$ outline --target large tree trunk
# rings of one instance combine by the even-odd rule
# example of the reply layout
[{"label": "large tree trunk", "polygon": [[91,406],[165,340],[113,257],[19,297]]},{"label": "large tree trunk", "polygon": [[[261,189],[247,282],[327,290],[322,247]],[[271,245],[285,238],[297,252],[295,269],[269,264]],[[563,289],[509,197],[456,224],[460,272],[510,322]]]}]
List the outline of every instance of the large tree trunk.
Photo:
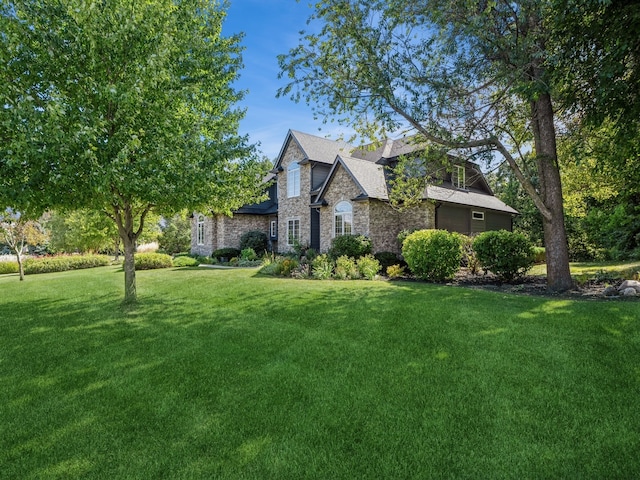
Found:
[{"label": "large tree trunk", "polygon": [[[24,271],[23,260],[21,251],[16,250],[17,264],[18,262],[19,272],[19,279],[20,281],[24,281]],[[20,250],[22,249],[21,247]]]},{"label": "large tree trunk", "polygon": [[121,237],[123,241],[124,249],[124,262],[123,266],[125,278],[125,296],[124,303],[135,303],[137,300],[136,281],[135,274],[135,251],[136,245],[135,238],[131,238],[133,232],[127,232],[127,234]]},{"label": "large tree trunk", "polygon": [[532,119],[535,143],[537,167],[540,183],[540,192],[542,199],[550,214],[549,219],[543,215],[544,236],[547,262],[547,285],[550,290],[557,291],[564,291],[573,287],[573,282],[570,272],[568,246],[564,218],[562,188],[557,156],[556,135],[554,123],[554,116],[550,94],[541,94],[538,99],[532,102]]}]

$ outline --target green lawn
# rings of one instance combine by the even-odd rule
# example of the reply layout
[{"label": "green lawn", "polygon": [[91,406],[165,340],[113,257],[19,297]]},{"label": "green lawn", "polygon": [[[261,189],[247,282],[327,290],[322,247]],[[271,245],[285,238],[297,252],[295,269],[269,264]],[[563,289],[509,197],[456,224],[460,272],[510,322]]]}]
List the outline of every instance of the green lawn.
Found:
[{"label": "green lawn", "polygon": [[121,308],[123,274],[112,266],[97,269],[32,276],[20,283],[15,276],[0,276],[0,478],[262,479],[589,478],[639,478],[640,470],[640,303],[634,301],[579,301],[530,297],[411,282],[311,281],[258,277],[255,270],[178,269],[137,272],[140,305],[130,309]]}]

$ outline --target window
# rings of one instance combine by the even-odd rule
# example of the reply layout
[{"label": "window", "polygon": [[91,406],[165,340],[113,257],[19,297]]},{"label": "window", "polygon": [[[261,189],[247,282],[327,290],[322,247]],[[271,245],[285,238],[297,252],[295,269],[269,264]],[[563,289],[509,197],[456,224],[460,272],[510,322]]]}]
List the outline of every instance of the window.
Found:
[{"label": "window", "polygon": [[204,245],[205,241],[205,220],[204,216],[200,214],[197,218],[197,245]]},{"label": "window", "polygon": [[277,222],[276,220],[272,220],[270,223],[270,237],[272,238],[276,238],[277,236]]},{"label": "window", "polygon": [[353,230],[352,225],[353,223],[352,206],[348,201],[341,201],[335,206],[334,213],[334,236],[343,235],[351,235]]},{"label": "window", "polygon": [[300,242],[300,219],[289,219],[287,222],[287,245],[291,246],[296,244]]},{"label": "window", "polygon": [[452,183],[454,187],[462,189],[466,188],[465,179],[465,166],[455,165],[452,172]]},{"label": "window", "polygon": [[472,219],[475,220],[480,221],[484,221],[485,217],[485,216],[484,212],[474,211],[472,211]]},{"label": "window", "polygon": [[287,171],[287,194],[288,198],[300,196],[300,165],[294,162],[288,166]]}]

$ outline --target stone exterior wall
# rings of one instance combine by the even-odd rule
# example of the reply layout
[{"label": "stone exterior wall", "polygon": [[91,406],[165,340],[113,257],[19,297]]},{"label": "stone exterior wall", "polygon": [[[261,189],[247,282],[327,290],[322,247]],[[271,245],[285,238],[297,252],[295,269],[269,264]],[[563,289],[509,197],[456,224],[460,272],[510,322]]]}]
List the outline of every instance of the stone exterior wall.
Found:
[{"label": "stone exterior wall", "polygon": [[370,200],[370,214],[369,219],[373,252],[389,251],[396,253],[400,253],[400,247],[397,241],[397,236],[402,230],[427,229],[431,229],[435,228],[435,205],[430,202],[423,202],[422,205],[400,212],[390,207],[388,203],[377,200]]},{"label": "stone exterior wall", "polygon": [[360,190],[353,181],[349,174],[340,165],[336,170],[333,178],[329,187],[325,193],[324,198],[328,205],[320,208],[320,252],[328,252],[335,232],[334,221],[334,209],[336,204],[342,201],[350,201],[353,211],[353,234],[359,234],[370,236],[369,207],[369,201],[361,201],[355,202],[350,200],[361,194]]},{"label": "stone exterior wall", "polygon": [[288,220],[297,218],[300,222],[300,243],[303,245],[310,245],[310,213],[311,171],[311,165],[308,163],[300,165],[300,196],[296,197],[288,198],[287,193],[287,169],[290,164],[294,162],[299,162],[304,159],[304,155],[295,142],[289,142],[287,148],[282,157],[281,165],[283,170],[277,174],[278,210],[278,250],[284,253],[293,250],[292,246],[287,245],[287,234]]},{"label": "stone exterior wall", "polygon": [[212,217],[204,215],[204,242],[202,245],[198,245],[197,240],[197,228],[199,213],[194,212],[191,222],[191,255],[210,256],[215,247],[214,246],[214,240],[216,236],[216,223]]},{"label": "stone exterior wall", "polygon": [[223,215],[216,215],[215,217],[205,216],[205,236],[203,245],[197,245],[197,221],[199,214],[195,213],[191,222],[191,253],[195,255],[210,256],[213,251],[222,248],[232,247],[233,248],[239,248],[240,244],[241,236],[248,231],[258,230],[264,232],[268,237],[270,216],[238,214],[231,217]]}]

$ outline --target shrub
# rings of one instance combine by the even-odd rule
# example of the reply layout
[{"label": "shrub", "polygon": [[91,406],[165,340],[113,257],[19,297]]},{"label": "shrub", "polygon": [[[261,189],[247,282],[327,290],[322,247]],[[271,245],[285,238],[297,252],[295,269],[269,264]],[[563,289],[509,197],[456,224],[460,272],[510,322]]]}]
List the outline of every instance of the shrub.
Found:
[{"label": "shrub", "polygon": [[359,275],[355,259],[344,255],[337,258],[335,264],[335,278],[343,280],[350,279],[355,279],[359,278]]},{"label": "shrub", "polygon": [[357,260],[357,266],[359,274],[364,278],[368,280],[373,280],[376,276],[381,267],[380,263],[374,256],[369,254],[362,257]]},{"label": "shrub", "polygon": [[326,279],[331,278],[333,271],[333,263],[327,254],[321,254],[316,257],[312,262],[312,274],[313,278],[322,280]]},{"label": "shrub", "polygon": [[460,239],[462,251],[462,256],[461,265],[469,270],[472,274],[476,274],[480,268],[480,263],[475,252],[473,248],[473,238],[462,234],[457,234]]},{"label": "shrub", "polygon": [[224,257],[228,261],[232,258],[240,256],[241,251],[235,248],[222,248],[214,251],[210,256],[215,259],[220,263]]},{"label": "shrub", "polygon": [[0,275],[5,274],[9,274],[18,273],[19,271],[19,267],[17,261],[3,261],[1,262],[0,263]]},{"label": "shrub", "polygon": [[533,249],[534,255],[534,263],[538,264],[542,264],[546,262],[546,249],[543,247],[535,247],[534,245]]},{"label": "shrub", "polygon": [[173,261],[170,255],[157,253],[136,253],[134,257],[135,266],[135,270],[145,270],[165,268],[169,268],[173,266]]},{"label": "shrub", "polygon": [[240,259],[246,261],[254,261],[258,259],[258,256],[253,248],[249,247],[250,248],[246,248],[241,251]]},{"label": "shrub", "polygon": [[372,252],[371,240],[367,237],[363,235],[338,235],[332,241],[332,245],[328,253],[331,258],[335,260],[339,257],[344,256],[355,258],[358,258]]},{"label": "shrub", "polygon": [[387,267],[386,271],[387,275],[390,279],[394,279],[403,276],[405,269],[405,267],[397,264],[396,265],[392,265],[388,267]]},{"label": "shrub", "polygon": [[176,267],[188,267],[197,266],[201,263],[195,258],[194,258],[187,256],[178,256],[173,259],[173,266]]},{"label": "shrub", "polygon": [[377,252],[374,256],[380,264],[380,265],[384,272],[390,266],[398,264],[398,265],[402,263],[399,257],[396,253],[387,251]]},{"label": "shrub", "polygon": [[422,279],[440,281],[452,277],[459,269],[462,256],[460,236],[443,230],[419,230],[407,236],[403,244],[402,253],[409,267],[416,276]]},{"label": "shrub", "polygon": [[532,244],[524,235],[504,230],[483,232],[475,238],[473,246],[477,256],[483,268],[492,272],[501,279],[506,281],[510,281],[524,274],[533,266],[534,260],[534,253]]},{"label": "shrub", "polygon": [[402,249],[404,242],[405,239],[412,233],[419,230],[420,229],[404,229],[398,233],[397,238],[396,236],[400,249]]},{"label": "shrub", "polygon": [[34,274],[58,272],[104,266],[111,264],[111,257],[104,255],[60,255],[62,256],[32,258],[26,259],[24,263],[24,270],[25,274]]},{"label": "shrub", "polygon": [[241,237],[240,242],[240,249],[243,250],[251,248],[259,256],[263,255],[267,251],[268,245],[268,239],[266,233],[256,230],[244,233]]}]

